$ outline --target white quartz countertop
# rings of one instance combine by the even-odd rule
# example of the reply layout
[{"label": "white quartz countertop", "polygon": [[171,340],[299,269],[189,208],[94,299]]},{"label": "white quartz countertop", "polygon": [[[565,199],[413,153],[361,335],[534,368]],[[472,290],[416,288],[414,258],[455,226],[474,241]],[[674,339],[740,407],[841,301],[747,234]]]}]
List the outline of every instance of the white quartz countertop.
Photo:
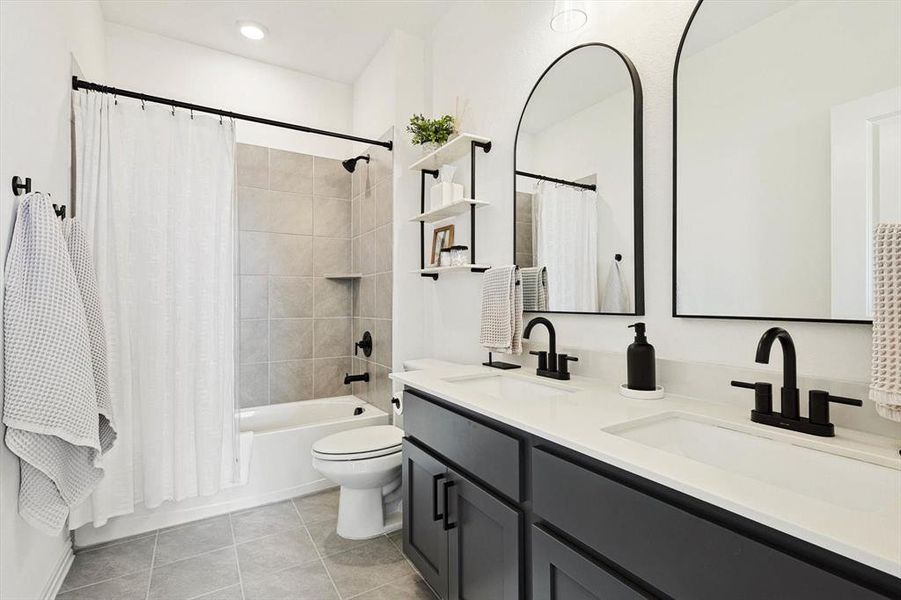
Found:
[{"label": "white quartz countertop", "polygon": [[[570,382],[559,382],[535,376],[529,367],[505,372],[483,366],[460,366],[391,374],[391,379],[466,409],[517,428],[694,497],[901,578],[901,461],[896,440],[838,427],[834,438],[816,437],[750,422],[751,399],[746,407],[672,395],[658,400],[632,400],[618,394],[618,386],[575,375]],[[695,416],[752,433],[894,469],[898,475],[897,498],[890,510],[873,511],[842,506],[713,466],[606,432],[603,428],[667,413]],[[551,397],[518,395],[516,400],[462,388],[452,379],[483,374],[574,388],[575,392]],[[824,485],[844,485],[839,480]],[[772,464],[772,469],[785,468],[778,464]]]}]

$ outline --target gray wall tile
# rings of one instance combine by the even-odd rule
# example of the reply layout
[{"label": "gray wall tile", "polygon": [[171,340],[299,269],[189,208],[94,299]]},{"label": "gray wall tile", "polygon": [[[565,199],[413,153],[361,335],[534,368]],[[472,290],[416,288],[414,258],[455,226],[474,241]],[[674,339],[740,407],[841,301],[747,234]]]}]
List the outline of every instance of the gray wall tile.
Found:
[{"label": "gray wall tile", "polygon": [[309,276],[313,275],[313,265],[312,238],[308,236],[281,234],[269,234],[271,246],[269,264],[269,274],[278,275]]},{"label": "gray wall tile", "polygon": [[352,229],[352,235],[355,236],[359,235],[360,231],[360,220],[361,200],[359,197],[355,197],[352,202],[351,209],[352,213],[351,217]]},{"label": "gray wall tile", "polygon": [[270,212],[271,204],[269,198],[269,191],[263,188],[244,186],[237,186],[237,193],[239,228],[243,231],[270,231]]},{"label": "gray wall tile", "polygon": [[272,191],[270,195],[270,222],[268,230],[272,232],[308,235],[312,234],[313,222],[312,198],[307,195],[286,192]]},{"label": "gray wall tile", "polygon": [[392,319],[392,295],[393,279],[391,273],[382,273],[375,276],[375,317]]},{"label": "gray wall tile", "polygon": [[271,149],[269,158],[270,176],[269,190],[308,194],[312,193],[313,175],[313,156],[280,150]]},{"label": "gray wall tile", "polygon": [[316,196],[313,201],[313,234],[317,236],[349,238],[351,234],[351,204],[348,200]]},{"label": "gray wall tile", "polygon": [[314,313],[314,279],[310,278],[271,276],[269,280],[269,314],[270,318],[305,317],[312,317]]},{"label": "gray wall tile", "polygon": [[240,324],[240,348],[239,355],[241,364],[252,363],[259,363],[269,361],[269,321],[264,320],[243,320]]},{"label": "gray wall tile", "polygon": [[351,318],[340,318],[315,319],[314,326],[314,358],[327,358],[351,355],[351,337],[352,323]]},{"label": "gray wall tile", "polygon": [[270,251],[269,234],[260,232],[240,232],[239,237],[240,274],[267,274],[269,271],[269,257]]},{"label": "gray wall tile", "polygon": [[354,308],[354,316],[371,317],[375,317],[375,276],[365,276],[357,281],[357,285],[355,289]]},{"label": "gray wall tile", "polygon": [[[314,176],[313,191],[318,196],[327,196],[349,200],[351,196],[351,175],[343,168],[341,161],[316,156],[314,160]],[[364,166],[366,162],[360,161],[357,165],[357,170]]]},{"label": "gray wall tile", "polygon": [[392,323],[392,319],[377,319],[375,322],[375,330],[373,344],[373,353],[371,358],[376,362],[386,367],[391,368],[392,364],[392,346],[393,340]]},{"label": "gray wall tile", "polygon": [[375,272],[384,272],[391,271],[393,266],[393,225],[389,223],[378,228],[375,233]]},{"label": "gray wall tile", "polygon": [[240,318],[244,319],[257,318],[268,318],[269,314],[269,307],[268,278],[263,275],[242,275],[240,278]]},{"label": "gray wall tile", "polygon": [[342,358],[332,358],[316,359],[314,366],[314,396],[317,398],[325,398],[350,394],[351,390],[350,385],[343,385],[344,375],[350,371],[351,361],[350,357],[344,357]]},{"label": "gray wall tile", "polygon": [[269,149],[265,147],[245,144],[237,144],[236,158],[237,166],[237,185],[264,188],[269,188]]},{"label": "gray wall tile", "polygon": [[352,316],[352,294],[353,282],[346,280],[331,280],[318,277],[315,281],[315,307],[314,311],[316,317],[325,317]]},{"label": "gray wall tile", "polygon": [[241,408],[265,405],[269,404],[269,362],[264,362],[257,364],[242,364],[240,367],[240,386],[239,403]]},{"label": "gray wall tile", "polygon": [[311,358],[313,354],[313,321],[309,319],[272,319],[269,324],[270,330],[270,360],[274,361],[293,360],[307,358]]},{"label": "gray wall tile", "polygon": [[376,213],[376,205],[375,192],[374,188],[370,186],[368,180],[360,199],[361,212],[360,217],[360,233],[364,233],[370,231],[375,227]]},{"label": "gray wall tile", "polygon": [[380,226],[392,222],[393,214],[393,184],[390,178],[377,183],[375,196],[376,202],[375,226]]},{"label": "gray wall tile", "polygon": [[313,270],[318,277],[328,273],[341,273],[350,271],[351,263],[351,243],[349,239],[324,238],[313,238]]},{"label": "gray wall tile", "polygon": [[269,364],[271,376],[269,393],[271,404],[308,400],[313,398],[313,361],[309,360],[273,362]]},{"label": "gray wall tile", "polygon": [[359,261],[359,272],[365,275],[370,275],[375,273],[375,231],[370,231],[359,236],[359,252],[360,256]]}]

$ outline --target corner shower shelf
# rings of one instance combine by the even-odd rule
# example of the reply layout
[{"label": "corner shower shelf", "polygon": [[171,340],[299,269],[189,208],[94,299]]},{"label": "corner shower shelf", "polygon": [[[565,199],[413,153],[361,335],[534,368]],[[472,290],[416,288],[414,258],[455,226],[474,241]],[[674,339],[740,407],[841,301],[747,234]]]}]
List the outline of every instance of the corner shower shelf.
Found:
[{"label": "corner shower shelf", "polygon": [[486,144],[490,150],[491,139],[468,133],[462,133],[446,143],[442,146],[417,161],[408,168],[411,170],[433,170],[437,169],[441,166],[455,161],[470,153],[472,141],[481,144]]},{"label": "corner shower shelf", "polygon": [[463,199],[441,207],[424,212],[410,219],[413,222],[431,223],[439,221],[465,213],[472,207],[479,208],[490,204],[486,201],[471,199]]},{"label": "corner shower shelf", "polygon": [[360,273],[328,273],[324,274],[325,279],[347,280],[360,279],[363,275]]},{"label": "corner shower shelf", "polygon": [[468,271],[481,273],[491,268],[491,265],[479,264],[467,264],[465,265],[439,267],[429,267],[413,271],[414,273],[418,273],[424,277],[432,277],[437,279],[438,275],[448,273]]}]

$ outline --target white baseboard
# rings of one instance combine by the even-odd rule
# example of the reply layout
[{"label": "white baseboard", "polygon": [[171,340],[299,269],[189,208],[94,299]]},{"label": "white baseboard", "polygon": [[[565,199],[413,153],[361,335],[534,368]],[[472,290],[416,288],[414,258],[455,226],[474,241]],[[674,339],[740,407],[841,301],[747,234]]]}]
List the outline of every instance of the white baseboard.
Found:
[{"label": "white baseboard", "polygon": [[251,496],[244,496],[219,502],[206,502],[197,506],[190,506],[190,500],[183,503],[173,503],[153,510],[139,509],[134,513],[113,518],[104,527],[94,528],[88,525],[77,530],[77,547],[82,548],[160,529],[276,502],[300,496],[304,496],[335,487],[334,483],[324,478],[309,483]]},{"label": "white baseboard", "polygon": [[58,561],[58,563],[51,577],[46,584],[41,596],[42,600],[54,600],[60,589],[70,569],[74,559],[74,555],[71,542],[67,542],[65,550]]}]

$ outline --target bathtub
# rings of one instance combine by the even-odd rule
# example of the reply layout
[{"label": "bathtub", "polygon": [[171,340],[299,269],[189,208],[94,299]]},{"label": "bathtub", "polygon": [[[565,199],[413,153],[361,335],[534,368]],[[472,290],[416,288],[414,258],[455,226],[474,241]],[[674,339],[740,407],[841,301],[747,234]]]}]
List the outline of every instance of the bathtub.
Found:
[{"label": "bathtub", "polygon": [[324,436],[349,429],[389,423],[389,414],[353,396],[330,398],[286,403],[239,410],[239,422],[241,446],[241,483],[223,490],[213,496],[192,498],[178,503],[169,502],[152,510],[137,506],[134,513],[114,518],[101,528],[86,525],[75,531],[76,547],[83,547],[149,531],[316,492],[335,486],[312,468],[311,451],[313,443]]}]

